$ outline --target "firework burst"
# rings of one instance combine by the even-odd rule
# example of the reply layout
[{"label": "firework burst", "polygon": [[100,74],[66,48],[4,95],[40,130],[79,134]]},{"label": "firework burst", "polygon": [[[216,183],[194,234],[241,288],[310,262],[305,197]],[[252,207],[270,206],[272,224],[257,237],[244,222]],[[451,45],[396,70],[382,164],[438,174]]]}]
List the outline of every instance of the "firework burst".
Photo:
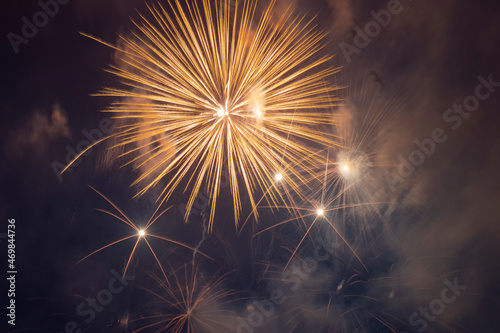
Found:
[{"label": "firework burst", "polygon": [[[381,192],[376,190],[377,185],[373,184],[375,173],[387,165],[387,157],[382,149],[389,132],[393,129],[403,107],[401,102],[388,99],[379,89],[373,87],[373,84],[364,80],[360,87],[353,85],[343,91],[345,94],[342,105],[337,109],[342,120],[341,125],[336,128],[343,144],[339,147],[332,147],[328,152],[329,157],[326,165],[318,165],[318,172],[323,180],[322,192],[331,192],[337,190],[345,192],[346,201],[354,202],[373,201],[375,195]],[[350,192],[344,190],[349,187],[354,187]],[[352,194],[348,199],[347,194]]]},{"label": "firework burst", "polygon": [[147,231],[163,214],[172,207],[169,207],[157,215],[158,210],[154,213],[146,224],[142,227],[135,224],[109,199],[91,186],[89,186],[115,208],[118,214],[101,209],[96,209],[99,211],[112,216],[133,229],[133,233],[130,235],[110,243],[94,251],[77,262],[79,263],[92,255],[105,249],[111,246],[136,237],[136,240],[132,250],[128,258],[123,274],[124,277],[134,256],[134,255],[140,243],[145,242],[153,255],[165,278],[166,274],[150,242],[147,238],[154,238],[163,240],[183,247],[192,250],[195,254],[199,254],[211,259],[211,258],[194,248],[190,246],[172,239],[157,235]]},{"label": "firework burst", "polygon": [[[257,192],[268,192],[266,199],[274,205],[282,199],[275,181],[275,175],[282,172],[284,181],[296,192],[305,180],[303,174],[312,174],[312,165],[321,161],[315,145],[335,145],[336,137],[325,130],[331,123],[331,108],[338,101],[333,95],[337,87],[327,84],[328,79],[339,70],[327,66],[331,56],[321,56],[323,32],[317,31],[311,21],[294,17],[289,9],[279,19],[273,16],[274,0],[260,14],[256,1],[237,2],[236,6],[213,6],[209,0],[203,0],[202,5],[172,1],[167,9],[160,5],[149,8],[154,20],[149,20],[144,16],[136,26],[140,31],[134,38],[120,37],[120,47],[101,42],[118,50],[124,68],[112,67],[109,71],[119,77],[127,88],[106,88],[98,95],[125,98],[125,102],[112,104],[106,111],[114,114],[116,119],[122,123],[110,137],[114,142],[111,148],[121,150],[120,158],[140,169],[139,176],[132,184],[142,187],[136,195],[142,195],[161,183],[160,204],[169,199],[176,188],[182,187],[189,195],[185,218],[189,215],[197,194],[203,186],[207,186],[210,199],[210,229],[213,225],[216,203],[221,189],[220,179],[224,172],[228,174],[236,224],[242,207],[241,194],[247,192],[252,208],[256,207]],[[164,145],[165,134],[170,140]]]},{"label": "firework burst", "polygon": [[176,333],[185,332],[191,333],[206,332],[225,332],[234,328],[234,313],[224,308],[233,301],[234,293],[221,287],[225,276],[217,278],[207,278],[200,272],[195,264],[186,265],[175,271],[166,280],[152,273],[150,275],[158,286],[155,290],[145,290],[154,297],[154,309],[152,313],[135,320],[135,324],[141,326],[133,332],[140,332],[145,330],[158,332],[172,332]]},{"label": "firework burst", "polygon": [[341,126],[336,127],[340,135],[342,145],[325,149],[326,160],[318,164],[314,175],[308,175],[309,190],[297,191],[293,192],[286,183],[282,183],[280,189],[287,200],[286,205],[261,206],[261,208],[286,209],[290,216],[279,223],[273,223],[256,232],[256,236],[264,232],[293,222],[300,228],[302,235],[290,257],[290,262],[311,232],[318,230],[329,239],[347,246],[362,265],[364,265],[356,250],[354,244],[368,243],[379,234],[378,226],[390,230],[390,226],[386,223],[383,211],[390,199],[384,190],[384,184],[379,181],[384,166],[382,161],[387,160],[379,148],[399,113],[399,103],[387,102],[380,96],[380,92],[364,80],[359,90],[356,86],[343,90],[346,94],[338,112],[341,117]]}]

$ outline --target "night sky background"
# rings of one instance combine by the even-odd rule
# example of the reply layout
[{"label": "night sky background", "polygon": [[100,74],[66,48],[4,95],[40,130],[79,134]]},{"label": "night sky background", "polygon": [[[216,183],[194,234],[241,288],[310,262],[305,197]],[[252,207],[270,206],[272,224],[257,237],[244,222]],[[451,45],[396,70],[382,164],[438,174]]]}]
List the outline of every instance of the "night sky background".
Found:
[{"label": "night sky background", "polygon": [[[240,234],[235,230],[230,200],[220,200],[213,234],[204,233],[207,216],[202,204],[184,224],[181,210],[188,197],[177,195],[167,203],[174,206],[155,224],[155,231],[196,247],[216,260],[212,262],[199,257],[199,281],[209,283],[213,276],[225,276],[220,287],[237,292],[229,308],[234,311],[233,319],[246,318],[253,309],[252,302],[266,300],[274,287],[285,291],[286,299],[254,332],[419,332],[408,320],[414,311],[439,297],[447,279],[468,287],[426,328],[425,332],[497,332],[500,325],[500,181],[500,84],[456,130],[442,119],[445,111],[474,93],[481,76],[500,83],[500,6],[497,1],[401,0],[402,11],[364,47],[347,59],[340,47],[343,42],[353,46],[357,27],[362,28],[373,19],[370,12],[387,9],[389,1],[333,0],[277,0],[276,16],[290,4],[297,14],[316,17],[317,26],[327,32],[325,51],[336,55],[330,65],[343,68],[332,83],[347,87],[339,92],[346,105],[338,108],[354,119],[375,119],[379,113],[385,117],[376,130],[365,133],[375,166],[367,192],[384,193],[383,204],[369,220],[375,226],[372,231],[346,229],[348,239],[367,234],[354,242],[367,267],[363,269],[349,251],[337,248],[335,260],[322,264],[292,292],[279,276],[305,231],[292,223],[252,238],[252,232],[289,218],[287,211],[273,213],[263,208],[260,225],[247,225]],[[54,162],[66,165],[67,145],[73,149],[86,137],[81,131],[97,129],[107,114],[100,113],[113,99],[90,96],[106,86],[117,87],[117,78],[103,70],[116,61],[113,50],[79,34],[85,32],[114,44],[118,33],[129,35],[138,12],[147,13],[146,0],[70,0],[16,53],[7,37],[9,32],[20,35],[24,16],[30,19],[42,7],[35,1],[3,1],[2,35],[1,144],[1,274],[7,270],[7,219],[16,219],[16,327],[6,324],[7,288],[1,289],[2,332],[64,332],[66,323],[74,321],[83,332],[130,332],[145,322],[133,321],[161,308],[147,290],[158,288],[147,272],[159,273],[154,259],[145,245],[140,247],[128,273],[136,278],[88,323],[74,311],[80,303],[107,287],[114,271],[122,272],[134,241],[113,246],[76,265],[77,261],[101,246],[130,234],[130,229],[95,208],[113,210],[108,203],[87,185],[93,186],[117,204],[133,221],[146,221],[155,210],[154,195],[132,199],[136,189],[128,187],[137,176],[131,168],[102,168],[105,145],[98,146],[60,180],[54,170]],[[442,128],[447,137],[415,172],[389,190],[385,172],[397,172],[400,157],[407,158],[417,147],[414,141],[431,137],[434,128]],[[169,273],[192,261],[193,252],[162,241],[153,242]],[[311,255],[319,237],[312,236],[291,262]],[[342,289],[354,275],[361,282]],[[324,310],[329,301],[334,303],[328,313]]]}]

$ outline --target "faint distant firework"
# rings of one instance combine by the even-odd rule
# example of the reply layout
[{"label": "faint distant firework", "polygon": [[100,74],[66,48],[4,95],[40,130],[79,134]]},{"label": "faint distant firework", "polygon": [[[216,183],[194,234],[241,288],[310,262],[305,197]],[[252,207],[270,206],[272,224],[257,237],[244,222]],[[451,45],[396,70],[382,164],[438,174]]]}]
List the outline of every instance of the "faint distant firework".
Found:
[{"label": "faint distant firework", "polygon": [[207,277],[199,271],[195,264],[191,265],[187,264],[176,270],[172,270],[172,274],[166,278],[158,276],[153,273],[149,274],[157,284],[156,288],[146,289],[147,293],[153,297],[147,306],[151,311],[132,322],[137,328],[132,332],[166,332],[179,333],[184,332],[193,333],[204,332],[211,333],[234,332],[236,322],[234,313],[228,307],[235,299],[235,293],[229,290],[224,289],[223,284],[225,277]]},{"label": "faint distant firework", "polygon": [[[265,282],[261,282],[267,290],[272,290],[272,294],[279,295],[279,302],[272,298],[263,302],[274,301],[273,313],[255,329],[260,332],[276,331],[293,333],[306,332],[397,332],[397,328],[406,326],[401,320],[391,314],[392,306],[390,305],[401,286],[401,280],[390,275],[390,267],[381,263],[386,260],[390,260],[390,254],[384,254],[384,244],[375,241],[361,246],[357,258],[347,246],[332,247],[315,234],[307,244],[286,266],[267,263]],[[284,247],[291,253],[295,251],[293,247]],[[255,324],[248,315],[248,325]]]}]

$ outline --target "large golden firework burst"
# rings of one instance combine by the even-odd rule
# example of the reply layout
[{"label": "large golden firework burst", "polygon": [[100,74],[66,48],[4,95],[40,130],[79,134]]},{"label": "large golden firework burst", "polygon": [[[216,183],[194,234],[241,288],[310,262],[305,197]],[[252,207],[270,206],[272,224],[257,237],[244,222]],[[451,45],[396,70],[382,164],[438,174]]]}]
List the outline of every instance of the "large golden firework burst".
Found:
[{"label": "large golden firework burst", "polygon": [[227,175],[234,206],[234,216],[237,224],[241,210],[242,194],[247,193],[254,212],[256,212],[256,196],[265,193],[268,201],[273,204],[282,199],[275,175],[280,173],[279,180],[297,190],[305,179],[304,174],[311,174],[313,160],[318,163],[318,145],[333,145],[335,138],[328,129],[334,116],[330,111],[337,101],[334,95],[336,87],[327,82],[338,70],[327,65],[332,56],[321,56],[323,32],[317,30],[311,21],[294,17],[290,9],[278,17],[273,11],[275,0],[261,11],[254,0],[237,2],[231,7],[227,0],[213,4],[208,0],[203,0],[201,5],[194,2],[181,3],[176,0],[169,3],[169,7],[155,6],[149,8],[154,19],[150,20],[143,16],[140,23],[135,23],[140,32],[131,37],[120,37],[119,47],[102,42],[117,50],[122,65],[113,67],[109,71],[121,78],[124,88],[106,88],[98,95],[122,98],[122,102],[113,104],[105,111],[113,113],[118,125],[112,136],[113,140],[112,149],[117,148],[120,152],[119,156],[141,171],[133,184],[142,186],[137,195],[142,195],[161,182],[162,190],[159,200],[163,204],[180,185],[190,194],[186,212],[186,219],[198,193],[206,186],[209,198],[210,228],[213,224],[216,204],[221,188],[221,175]]}]

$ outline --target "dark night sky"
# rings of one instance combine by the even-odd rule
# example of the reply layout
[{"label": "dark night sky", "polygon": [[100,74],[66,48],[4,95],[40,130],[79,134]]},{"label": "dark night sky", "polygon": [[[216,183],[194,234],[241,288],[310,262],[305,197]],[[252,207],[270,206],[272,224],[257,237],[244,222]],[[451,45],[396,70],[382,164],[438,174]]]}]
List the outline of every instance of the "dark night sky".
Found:
[{"label": "dark night sky", "polygon": [[[348,59],[340,47],[353,46],[358,30],[373,20],[370,12],[384,10],[391,1],[333,0],[277,0],[276,14],[291,4],[296,13],[317,14],[317,25],[326,31],[326,51],[337,54],[330,65],[343,67],[337,83],[348,87],[340,93],[347,103],[343,110],[356,117],[372,117],[382,111],[392,120],[377,137],[374,158],[378,167],[371,180],[370,194],[386,189],[380,217],[391,229],[368,241],[358,249],[369,263],[366,283],[349,292],[377,298],[377,306],[370,305],[358,321],[345,315],[350,324],[332,324],[330,332],[390,332],[389,328],[374,323],[374,316],[388,321],[395,332],[418,332],[407,322],[411,314],[440,295],[444,279],[457,279],[468,288],[427,328],[426,332],[498,332],[500,255],[500,134],[500,84],[491,88],[489,96],[460,124],[442,119],[447,110],[475,93],[481,77],[500,82],[500,7],[497,1],[402,0],[390,23]],[[87,325],[74,311],[86,296],[96,295],[124,265],[132,244],[116,245],[75,266],[78,260],[104,244],[128,235],[128,229],[94,208],[111,209],[108,203],[86,185],[92,185],[115,202],[135,221],[147,220],[155,208],[152,198],[130,199],[135,191],[128,187],[136,175],[128,168],[105,170],[96,167],[103,156],[102,146],[95,149],[59,181],[53,169],[53,161],[65,164],[67,146],[75,148],[85,137],[82,131],[96,129],[106,116],[100,113],[113,99],[89,96],[105,86],[116,86],[116,78],[102,70],[114,61],[113,50],[79,34],[84,32],[114,43],[118,33],[129,34],[138,12],[147,13],[146,0],[69,0],[16,54],[7,36],[9,32],[21,34],[23,16],[30,18],[42,7],[35,1],[6,0],[2,12],[2,79],[1,164],[1,272],[7,271],[7,241],[4,237],[8,218],[16,219],[16,328],[6,324],[6,316],[2,314],[2,332],[63,332],[65,323],[73,321],[85,332],[128,332],[134,325],[118,326],[119,319],[140,317],[150,310],[148,295],[140,288],[154,288],[146,273],[156,265],[146,247],[140,249],[131,271],[135,276],[131,288],[126,288]],[[256,261],[266,260],[281,268],[288,261],[283,247],[295,247],[303,236],[290,226],[251,240],[249,227],[238,236],[229,217],[233,209],[221,203],[216,220],[217,230],[205,240],[200,248],[218,261],[202,265],[203,274],[226,273],[225,287],[239,291],[242,297],[265,299],[270,286]],[[348,253],[343,267],[334,269],[326,265],[285,302],[257,332],[288,332],[282,318],[308,298],[315,285],[327,290],[334,274],[354,275],[356,263]],[[203,237],[203,214],[197,214],[184,226],[180,206],[186,198],[172,197],[173,206],[156,229],[194,247]],[[407,159],[417,147],[415,141],[431,137],[435,128],[441,128],[448,137],[415,171],[388,191],[385,172],[397,173],[399,157]],[[158,242],[162,260],[177,268],[191,259],[191,251]],[[287,219],[285,212],[273,215],[263,212],[267,224]],[[313,316],[294,332],[310,332],[318,319]],[[366,305],[357,299],[338,305],[340,309]],[[234,310],[245,318],[245,301],[239,300]],[[7,289],[1,291],[2,309],[7,305]]]}]

